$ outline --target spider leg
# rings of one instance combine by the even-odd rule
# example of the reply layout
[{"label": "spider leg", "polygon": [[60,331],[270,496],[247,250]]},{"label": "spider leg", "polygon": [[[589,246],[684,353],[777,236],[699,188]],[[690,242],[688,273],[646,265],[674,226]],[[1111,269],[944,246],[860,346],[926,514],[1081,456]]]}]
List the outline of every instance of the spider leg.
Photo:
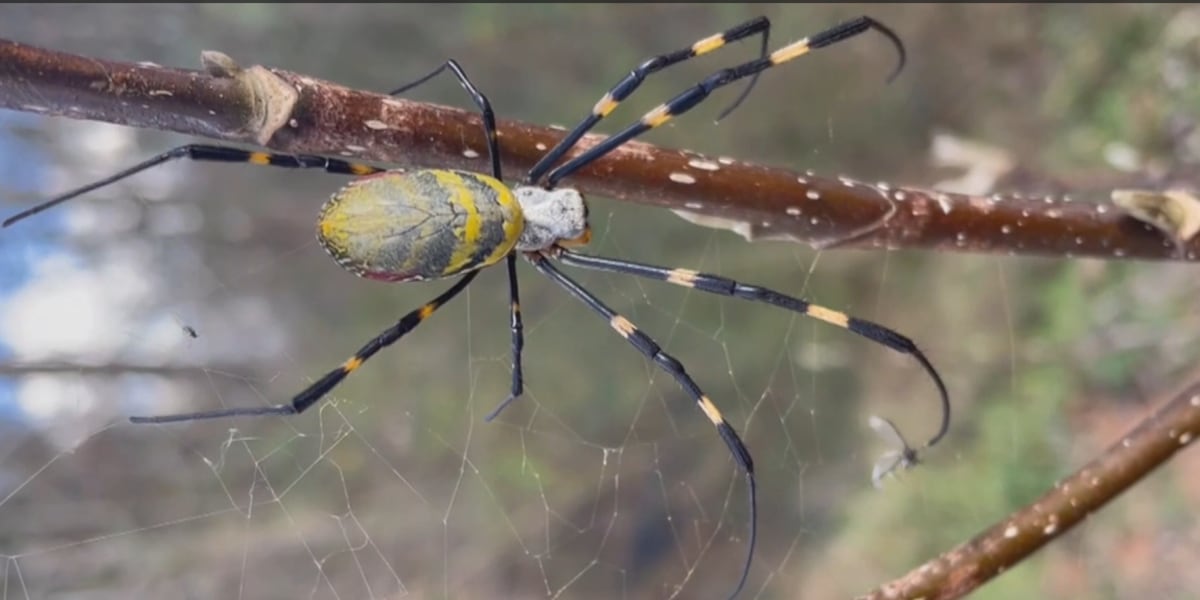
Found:
[{"label": "spider leg", "polygon": [[787,62],[805,54],[812,50],[825,47],[874,29],[884,34],[896,47],[899,54],[899,64],[890,77],[889,81],[899,73],[905,62],[905,50],[897,35],[884,25],[866,16],[862,16],[838,25],[780,48],[769,55],[734,67],[718,71],[674,98],[643,115],[639,121],[552,170],[546,177],[545,184],[546,188],[553,188],[560,180],[612,151],[626,142],[649,130],[659,126],[691,109],[708,97],[711,92],[746,77],[755,76],[762,71]]},{"label": "spider leg", "polygon": [[[770,21],[765,17],[760,16],[722,32],[702,39],[683,49],[653,57],[644,61],[613,87],[597,102],[591,113],[542,157],[528,173],[525,183],[534,184],[584,135],[633,93],[649,75],[673,65],[724,47],[728,44],[756,34],[762,33],[760,57],[766,57],[770,26]],[[757,80],[757,74],[733,103],[720,114],[718,121],[733,111],[751,92]]]},{"label": "spider leg", "polygon": [[560,271],[542,253],[524,253],[536,269],[608,321],[610,326],[641,353],[674,378],[710,421],[726,444],[736,463],[745,471],[748,489],[750,512],[750,527],[748,548],[746,558],[739,581],[730,598],[736,597],[746,583],[754,552],[757,524],[756,483],[752,456],[732,426],[726,421],[717,408],[686,371],[684,366],[675,358],[664,352],[656,342],[637,328],[632,322],[612,310],[591,293]]},{"label": "spider leg", "polygon": [[[494,112],[487,97],[477,89],[459,63],[453,59],[449,59],[431,72],[412,82],[392,90],[389,95],[398,95],[425,83],[448,69],[454,75],[461,85],[472,97],[482,116],[482,122],[486,137],[493,178],[502,180],[500,151],[498,145]],[[512,338],[512,383],[510,395],[485,417],[485,421],[491,421],[506,407],[523,393],[523,380],[521,360],[523,345],[523,328],[519,305],[519,293],[515,254],[510,254],[507,260],[510,300],[510,310]]]},{"label": "spider leg", "polygon": [[727,278],[686,269],[673,269],[629,261],[580,254],[561,248],[554,248],[553,253],[556,258],[566,264],[582,268],[626,274],[657,280],[710,293],[767,303],[779,307],[841,327],[894,350],[914,357],[932,378],[940,394],[942,417],[939,429],[924,447],[932,447],[948,432],[951,409],[948,392],[942,378],[929,360],[910,339],[884,326],[765,288],[746,285]]},{"label": "spider leg", "polygon": [[174,148],[110,176],[69,191],[8,217],[0,226],[5,227],[83,194],[111,184],[169,161],[185,158],[198,161],[245,163],[268,166],[303,169],[312,168],[323,169],[328,173],[354,175],[368,175],[385,170],[370,165],[314,155],[250,151],[218,145],[190,144]]},{"label": "spider leg", "polygon": [[462,87],[468,92],[481,112],[484,130],[486,136],[493,177],[501,180],[500,154],[498,146],[494,113],[490,103],[486,96],[477,89],[457,61],[453,59],[449,59],[431,72],[414,81],[393,90],[388,95],[395,96],[421,85],[449,68]]},{"label": "spider leg", "polygon": [[491,422],[505,408],[512,402],[523,394],[522,353],[524,345],[523,328],[520,308],[518,282],[516,267],[516,253],[510,253],[507,259],[507,265],[510,295],[511,335],[512,374],[510,395],[485,417],[485,421]]},{"label": "spider leg", "polygon": [[399,321],[363,346],[351,357],[294,397],[291,403],[271,406],[222,409],[190,413],[158,416],[137,416],[129,418],[132,423],[165,423],[241,416],[292,415],[301,413],[313,405],[380,350],[396,342],[428,318],[439,308],[460,293],[480,272],[472,270],[459,279],[454,285],[432,300],[403,316]]}]

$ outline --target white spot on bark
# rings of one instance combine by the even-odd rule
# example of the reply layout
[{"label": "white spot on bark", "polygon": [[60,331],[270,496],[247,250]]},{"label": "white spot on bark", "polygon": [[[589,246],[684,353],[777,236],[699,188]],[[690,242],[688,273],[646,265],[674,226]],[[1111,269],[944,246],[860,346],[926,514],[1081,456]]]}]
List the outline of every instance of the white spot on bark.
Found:
[{"label": "white spot on bark", "polygon": [[785,212],[789,215],[794,216],[798,216],[802,214],[802,210],[798,207],[788,207]]},{"label": "white spot on bark", "polygon": [[675,172],[669,173],[669,179],[677,183],[686,184],[694,184],[696,181],[695,177],[685,173]]},{"label": "white spot on bark", "polygon": [[806,197],[811,200],[816,200],[820,199],[820,193],[816,190],[808,190],[806,193]]},{"label": "white spot on bark", "polygon": [[388,125],[382,121],[374,119],[371,119],[364,122],[365,126],[370,129],[375,130],[383,130],[388,129]]},{"label": "white spot on bark", "polygon": [[714,228],[730,230],[740,235],[747,240],[752,241],[757,238],[755,228],[751,223],[695,213],[684,210],[672,209],[673,213],[686,220],[697,225]]},{"label": "white spot on bark", "polygon": [[701,159],[692,159],[688,161],[688,165],[699,170],[712,171],[717,171],[721,168],[718,163]]},{"label": "white spot on bark", "polygon": [[945,194],[937,194],[936,201],[938,202],[939,206],[944,214],[950,214],[953,208],[953,204],[950,197]]},{"label": "white spot on bark", "polygon": [[462,153],[464,157],[469,158],[476,158],[480,156],[478,152],[472,149],[468,148],[469,149],[464,149]]}]

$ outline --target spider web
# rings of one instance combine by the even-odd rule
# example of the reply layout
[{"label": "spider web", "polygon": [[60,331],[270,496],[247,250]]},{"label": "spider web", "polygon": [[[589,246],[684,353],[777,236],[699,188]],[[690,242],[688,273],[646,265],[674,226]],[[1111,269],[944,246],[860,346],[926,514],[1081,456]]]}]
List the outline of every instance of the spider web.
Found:
[{"label": "spider web", "polygon": [[[166,413],[199,405],[247,405],[287,397],[325,367],[302,364],[301,354],[345,354],[382,325],[364,322],[359,331],[329,335],[349,342],[312,350],[296,345],[288,329],[322,324],[286,314],[295,308],[255,289],[309,268],[322,257],[311,241],[248,255],[222,270],[187,265],[190,241],[167,234],[123,238],[123,232],[95,232],[122,210],[179,210],[168,204],[209,166],[175,168],[188,183],[129,184],[68,212],[74,242],[105,236],[101,249],[31,260],[44,282],[17,293],[13,321],[47,323],[85,295],[90,303],[118,269],[138,270],[146,280],[171,272],[207,273],[175,288],[170,278],[121,288],[101,318],[87,312],[61,326],[78,334],[61,343],[44,328],[9,327],[22,361],[110,364],[114,377],[80,367],[71,373],[27,377],[16,394],[34,405],[59,397],[57,406],[40,406],[36,429],[11,443],[7,463],[23,466],[1,505],[11,518],[53,505],[73,519],[32,520],[14,535],[31,542],[7,557],[11,586],[26,596],[96,589],[97,577],[120,572],[111,588],[162,594],[184,587],[201,596],[260,597],[285,593],[321,597],[384,597],[402,593],[478,596],[500,593],[498,572],[513,571],[512,588],[577,598],[583,590],[640,597],[647,588],[667,597],[737,576],[715,572],[737,564],[746,539],[742,483],[722,445],[677,387],[580,306],[569,304],[560,292],[525,273],[527,393],[499,421],[483,427],[481,418],[507,387],[507,335],[502,308],[503,282],[494,275],[372,364],[315,411],[298,418],[137,427],[117,420],[126,414]],[[816,407],[793,392],[782,407],[767,386],[739,383],[737,355],[763,356],[767,381],[782,377],[786,387],[818,388],[814,379],[796,372],[791,349],[800,336],[794,316],[775,315],[787,332],[782,338],[736,348],[724,339],[746,321],[722,301],[651,283],[582,274],[578,277],[686,361],[715,396],[751,441],[757,438],[752,415],[784,431],[818,432]],[[812,447],[789,438],[776,456],[759,456],[765,497],[804,473]],[[66,124],[83,153],[124,155],[131,137],[124,129],[88,124]],[[598,214],[598,247],[629,256],[635,220]],[[699,268],[723,272],[719,236],[706,232]],[[383,302],[395,314],[424,300],[430,285]],[[57,587],[47,581],[55,569],[78,562],[90,566]],[[65,354],[39,349],[33,341],[84,349]],[[576,326],[585,332],[587,349],[570,345]],[[146,365],[146,374],[122,375],[123,365]],[[333,315],[353,310],[354,300],[339,300]],[[74,478],[91,483],[80,490],[63,485]],[[130,564],[135,553],[161,557]],[[66,297],[65,301],[35,303],[31,298]],[[804,528],[796,528],[788,545],[797,545]],[[177,381],[174,368],[195,376]]]},{"label": "spider web", "polygon": [[[319,406],[298,417],[152,426],[127,425],[125,416],[279,402],[290,397],[404,313],[445,289],[445,283],[390,286],[365,282],[334,268],[312,239],[313,214],[338,177],[223,165],[173,165],[140,176],[9,232],[0,241],[9,270],[2,335],[8,364],[36,366],[0,388],[8,421],[0,438],[0,515],[5,597],[93,596],[274,598],[499,597],[625,598],[722,597],[736,580],[747,538],[744,481],[709,424],[676,386],[582,306],[523,266],[527,393],[492,424],[481,420],[508,392],[507,293],[502,269],[493,270],[396,346],[380,353]],[[755,457],[760,487],[760,541],[745,597],[847,597],[898,574],[1024,504],[1117,437],[1145,412],[1160,382],[1177,376],[1197,355],[1195,280],[1184,267],[891,253],[815,253],[791,244],[751,243],[650,210],[594,201],[595,253],[716,272],[802,296],[894,327],[917,340],[947,378],[957,408],[950,440],[921,467],[875,490],[870,467],[887,446],[866,427],[868,414],[889,417],[914,444],[936,425],[934,389],[913,363],[843,332],[772,308],[623,277],[569,272],[681,360],[743,436]],[[1166,597],[1195,587],[1188,569],[1158,569],[1195,561],[1187,462],[1177,463],[1044,554],[983,592],[997,596]],[[120,128],[5,114],[6,191],[33,198],[72,187],[179,141]],[[739,129],[710,128],[702,115],[658,137],[664,143],[720,153],[740,142],[797,169],[844,163],[856,172],[890,172],[868,158],[847,164],[868,125],[893,110],[859,98],[852,84],[794,119],[805,145],[778,151],[753,145],[775,125],[739,113]],[[578,27],[550,13],[498,33],[475,14],[472,45],[429,47],[412,60],[423,65],[559,23],[563,31],[513,49],[510,67]],[[570,118],[609,82],[604,77],[559,108],[532,97],[520,119]],[[753,98],[773,114],[787,114],[788,82],[766,77]],[[676,25],[651,35],[683,41],[753,15]],[[645,85],[649,104],[710,70],[704,65]],[[780,31],[805,31],[834,17],[771,13]],[[596,39],[616,35],[628,13],[612,12]],[[570,68],[540,63],[548,80],[568,81]],[[429,97],[462,105],[451,84]],[[655,40],[612,62],[633,64]],[[796,75],[830,82],[829,66]],[[1098,569],[1114,573],[1081,583],[1079,573]],[[449,28],[457,12],[425,16]],[[676,12],[646,8],[662,24]],[[363,87],[387,88],[395,73]],[[289,24],[309,23],[300,8]]]}]

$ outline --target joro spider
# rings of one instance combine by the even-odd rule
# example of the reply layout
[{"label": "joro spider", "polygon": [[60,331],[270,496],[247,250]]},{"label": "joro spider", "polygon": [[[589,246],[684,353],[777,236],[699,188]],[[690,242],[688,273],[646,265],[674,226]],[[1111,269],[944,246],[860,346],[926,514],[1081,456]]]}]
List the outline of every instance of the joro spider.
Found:
[{"label": "joro spider", "polygon": [[[404,316],[286,404],[212,410],[182,414],[130,417],[133,423],[163,423],[242,416],[295,415],[311,407],[380,350],[396,342],[465,289],[482,269],[506,259],[510,296],[512,376],[510,395],[485,418],[489,421],[523,393],[522,363],[523,333],[516,268],[518,256],[606,320],[632,346],[675,379],[713,425],[746,476],[749,510],[748,548],[739,580],[730,597],[736,597],[747,581],[756,541],[757,525],[756,485],[752,456],[732,426],[677,359],[663,351],[656,342],[554,266],[552,259],[570,266],[642,277],[711,293],[767,303],[841,327],[901,353],[912,355],[932,378],[941,397],[941,426],[924,448],[934,446],[948,431],[950,408],[947,390],[937,370],[911,340],[887,327],[771,290],[743,284],[717,275],[578,253],[572,249],[590,240],[587,206],[579,190],[555,187],[564,178],[630,140],[695,107],[717,89],[751,76],[743,93],[720,115],[725,117],[749,94],[760,72],[874,28],[895,45],[899,61],[889,80],[898,74],[906,62],[903,43],[889,28],[864,15],[766,53],[770,26],[767,17],[756,18],[671,53],[648,58],[602,96],[588,115],[539,161],[516,187],[503,183],[494,114],[487,98],[477,90],[457,61],[450,60],[423,77],[390,93],[401,94],[449,69],[482,113],[492,174],[445,169],[428,169],[403,172],[323,156],[249,151],[216,145],[191,144],[177,147],[113,175],[61,195],[4,220],[5,227],[62,202],[175,159],[246,163],[288,168],[318,168],[330,173],[360,176],[332,195],[320,211],[316,236],[326,251],[345,269],[361,277],[392,282],[430,280],[462,275],[449,289]],[[637,89],[647,75],[753,35],[762,35],[760,58],[718,71],[642,116],[637,122],[560,165],[554,166],[582,137]]]}]

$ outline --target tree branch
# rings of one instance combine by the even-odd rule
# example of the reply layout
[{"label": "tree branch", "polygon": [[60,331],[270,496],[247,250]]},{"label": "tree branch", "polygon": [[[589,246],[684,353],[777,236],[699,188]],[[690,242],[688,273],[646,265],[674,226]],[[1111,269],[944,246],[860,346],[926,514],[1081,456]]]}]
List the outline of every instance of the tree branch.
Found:
[{"label": "tree branch", "polygon": [[970,540],[862,597],[858,600],[948,600],[964,596],[1064,534],[1090,514],[1098,510],[1200,437],[1200,379],[1196,379],[1099,456],[1032,503],[1002,520]]},{"label": "tree branch", "polygon": [[[697,224],[730,229],[750,239],[778,239],[809,243],[817,247],[886,247],[1065,256],[1186,260],[1200,260],[1200,236],[1182,225],[1173,231],[1162,227],[1163,221],[1114,202],[1108,197],[1087,202],[1068,197],[972,196],[792,171],[630,142],[567,180],[582,190],[630,202],[669,208]],[[406,167],[485,169],[485,142],[478,115],[468,111],[355,90],[296,73],[256,66],[242,70],[220,53],[205,53],[206,72],[179,70],[146,63],[134,64],[77,56],[0,39],[0,106],[10,109],[157,129],[233,142],[258,144],[282,152],[339,156]],[[554,129],[502,119],[498,125],[505,172],[524,173],[563,133]],[[591,147],[604,137],[591,135],[581,140],[577,151]]]}]

